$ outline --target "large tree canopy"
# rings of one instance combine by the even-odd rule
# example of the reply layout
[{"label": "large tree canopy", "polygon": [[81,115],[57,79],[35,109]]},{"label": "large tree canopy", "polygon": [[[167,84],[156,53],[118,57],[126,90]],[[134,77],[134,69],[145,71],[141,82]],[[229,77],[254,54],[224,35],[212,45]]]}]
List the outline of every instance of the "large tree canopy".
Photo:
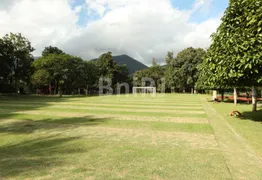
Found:
[{"label": "large tree canopy", "polygon": [[81,63],[84,61],[80,58],[65,54],[50,54],[48,55],[40,58],[35,61],[34,61],[33,65],[35,69],[35,72],[32,77],[33,82],[37,85],[47,85],[47,83],[50,83],[56,85],[56,89],[60,89],[64,87],[67,90],[72,91],[78,81],[79,76],[81,72],[80,69]]},{"label": "large tree canopy", "polygon": [[232,0],[223,17],[222,22],[217,31],[213,36],[213,42],[209,49],[209,55],[206,60],[210,65],[211,70],[216,74],[216,78],[220,78],[234,86],[241,86],[254,85],[262,81],[262,76],[262,37],[262,1],[252,0]]},{"label": "large tree canopy", "polygon": [[65,54],[62,50],[57,47],[49,46],[47,47],[45,47],[42,53],[43,58],[45,56],[46,56],[50,54]]},{"label": "large tree canopy", "polygon": [[[164,68],[157,64],[157,63],[155,59],[153,59],[152,64],[152,66],[146,69],[141,69],[143,70],[137,71],[134,75],[134,84],[137,86],[143,86],[143,78],[146,80],[147,78],[151,78],[154,82],[156,84],[154,84],[156,88],[159,92],[163,90],[162,83],[165,83],[162,80],[162,79],[164,76]],[[151,82],[147,81],[145,83],[144,85],[147,86],[152,85]]]},{"label": "large tree canopy", "polygon": [[79,73],[80,79],[80,86],[84,87],[86,90],[86,94],[88,94],[89,87],[90,88],[96,88],[96,87],[98,84],[99,74],[98,67],[96,63],[91,61],[92,62],[89,62],[83,61],[80,67],[80,75]]},{"label": "large tree canopy", "polygon": [[189,90],[194,88],[197,80],[198,78],[198,70],[197,68],[200,63],[202,63],[202,60],[205,53],[205,50],[198,48],[195,49],[191,47],[185,49],[178,53],[177,57],[172,60],[172,54],[168,53],[167,59],[166,74],[166,78],[167,84],[170,89],[172,85],[173,86],[181,90]]},{"label": "large tree canopy", "polygon": [[16,91],[17,92],[18,92],[19,84],[24,84],[24,83],[28,84],[30,81],[30,76],[32,72],[32,70],[31,65],[33,61],[33,57],[31,53],[34,51],[34,48],[32,47],[30,42],[24,37],[20,34],[15,34],[11,33],[6,35],[1,39],[0,40],[0,61],[1,69],[0,76],[4,81],[10,85],[13,85]]},{"label": "large tree canopy", "polygon": [[205,77],[205,85],[210,86],[216,86],[216,85],[240,87],[247,86],[258,86],[262,81],[262,0],[231,0],[229,6],[226,10],[221,23],[216,33],[212,35],[212,44],[208,50],[206,58],[204,60],[202,67],[202,77]]},{"label": "large tree canopy", "polygon": [[168,53],[165,60],[166,62],[165,71],[164,75],[166,83],[166,89],[169,93],[174,86],[175,88],[174,72],[174,56],[173,52],[168,52]]},{"label": "large tree canopy", "polygon": [[107,53],[102,54],[97,61],[98,70],[100,75],[100,77],[107,78],[111,79],[113,87],[116,87],[117,82],[118,83],[127,82],[127,84],[130,80],[129,77],[129,73],[127,68],[125,65],[121,65],[117,64],[114,60],[111,52],[107,52]]}]

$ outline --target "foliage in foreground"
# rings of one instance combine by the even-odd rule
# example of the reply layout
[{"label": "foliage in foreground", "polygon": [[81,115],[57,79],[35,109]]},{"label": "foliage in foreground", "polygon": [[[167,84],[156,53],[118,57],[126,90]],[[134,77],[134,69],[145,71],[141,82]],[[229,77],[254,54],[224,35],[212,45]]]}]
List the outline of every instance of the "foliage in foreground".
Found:
[{"label": "foliage in foreground", "polygon": [[[261,86],[262,78],[262,1],[258,0],[231,0],[229,5],[222,19],[222,23],[217,30],[217,32],[212,35],[212,43],[208,50],[203,63],[199,68],[201,72],[200,78],[198,82],[198,88],[223,88],[234,87]],[[253,89],[253,96],[257,95]],[[256,103],[255,103],[254,110],[256,109]]]}]

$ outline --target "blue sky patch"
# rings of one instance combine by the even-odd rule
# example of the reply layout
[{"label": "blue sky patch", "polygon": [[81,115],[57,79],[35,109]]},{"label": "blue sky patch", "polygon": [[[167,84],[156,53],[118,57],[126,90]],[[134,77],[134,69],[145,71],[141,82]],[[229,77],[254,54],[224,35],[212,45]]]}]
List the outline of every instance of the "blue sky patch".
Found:
[{"label": "blue sky patch", "polygon": [[[193,13],[189,20],[190,22],[199,23],[200,23],[211,18],[215,18],[223,14],[227,6],[228,6],[229,0],[209,0],[211,1],[210,5],[205,7],[205,6],[199,9]],[[101,18],[100,15],[95,12],[90,11],[85,3],[85,0],[75,0],[71,5],[73,10],[77,6],[81,5],[83,6],[79,14],[78,25],[81,26],[85,26],[91,21],[97,20]],[[196,0],[170,0],[173,6],[174,7],[180,10],[188,10],[192,9]],[[106,14],[109,10],[107,7],[105,12]]]}]

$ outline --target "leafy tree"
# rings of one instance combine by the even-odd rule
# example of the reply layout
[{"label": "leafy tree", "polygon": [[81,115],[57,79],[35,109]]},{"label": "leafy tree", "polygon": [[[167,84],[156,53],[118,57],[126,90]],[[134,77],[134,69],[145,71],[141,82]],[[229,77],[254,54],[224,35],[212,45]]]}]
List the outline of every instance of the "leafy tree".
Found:
[{"label": "leafy tree", "polygon": [[99,68],[100,76],[109,78],[113,78],[113,75],[117,68],[117,65],[112,56],[112,53],[111,52],[107,52],[107,53],[102,54],[97,61],[97,64]]},{"label": "leafy tree", "polygon": [[[48,82],[55,85],[57,90],[58,90],[59,95],[62,96],[62,94],[63,90],[68,92],[72,92],[73,89],[78,77],[80,73],[80,66],[82,62],[82,59],[80,58],[65,54],[50,54],[48,55],[40,58],[36,60],[33,64],[35,69],[35,73],[33,75],[33,82],[38,85],[46,85],[46,82]],[[44,76],[45,72],[47,76]]]},{"label": "leafy tree", "polygon": [[99,68],[100,77],[108,78],[112,80],[112,85],[115,90],[116,86],[117,83],[128,82],[126,83],[130,82],[129,73],[127,67],[124,65],[118,65],[114,60],[111,52],[107,52],[107,53],[102,54],[97,61],[97,65]]},{"label": "leafy tree", "polygon": [[85,62],[82,62],[80,70],[80,78],[81,84],[83,84],[86,90],[86,95],[88,94],[89,88],[96,87],[98,83],[99,75],[97,64],[94,62],[89,62],[83,61]]},{"label": "leafy tree", "polygon": [[[135,82],[134,83],[138,86],[142,86],[142,82],[143,78],[150,78],[154,80],[156,88],[159,91],[163,90],[162,89],[161,84],[162,86],[162,79],[164,76],[164,70],[161,66],[157,64],[155,60],[153,60],[152,65],[152,66],[146,69],[142,69],[142,70],[136,72],[134,75]],[[150,85],[146,83],[145,85],[147,86]]]},{"label": "leafy tree", "polygon": [[[208,55],[203,62],[207,65],[205,69],[210,69],[212,76],[206,80],[211,84],[220,84],[235,87],[258,86],[262,81],[262,5],[262,1],[258,0],[231,0],[228,8],[227,8],[223,17],[222,22],[217,31],[212,37],[212,43],[208,51]],[[256,105],[255,88],[253,88],[253,111],[256,111]]]},{"label": "leafy tree", "polygon": [[19,84],[25,84],[23,83],[29,84],[30,82],[30,76],[32,72],[32,68],[31,64],[34,60],[32,54],[31,54],[34,50],[34,49],[29,41],[19,33],[17,34],[10,33],[10,34],[5,35],[0,41],[0,58],[1,70],[0,77],[10,84],[14,84],[15,89],[17,94],[19,88]]},{"label": "leafy tree", "polygon": [[121,65],[117,64],[116,66],[116,70],[113,76],[113,84],[125,82],[128,83],[130,82],[130,78],[127,66],[125,65]]},{"label": "leafy tree", "polygon": [[177,88],[181,90],[185,90],[194,89],[199,75],[197,67],[198,67],[198,65],[202,63],[203,56],[205,55],[205,50],[204,50],[200,48],[195,49],[191,47],[185,49],[178,53],[177,57],[174,59],[173,64],[174,69],[173,72],[173,81]]},{"label": "leafy tree", "polygon": [[12,66],[13,62],[10,56],[13,52],[14,48],[12,43],[10,42],[6,42],[2,39],[0,39],[0,68],[1,66],[0,77],[1,81],[6,83],[7,84],[10,79],[12,75]]},{"label": "leafy tree", "polygon": [[174,76],[174,56],[173,52],[168,52],[167,56],[166,57],[166,63],[164,77],[165,75],[166,86],[166,88],[170,93],[171,89],[171,88],[175,87]]},{"label": "leafy tree", "polygon": [[51,78],[50,73],[45,69],[41,69],[37,67],[38,70],[36,71],[35,72],[32,76],[32,83],[37,86],[46,85],[50,82]]},{"label": "leafy tree", "polygon": [[57,47],[49,46],[47,47],[45,47],[42,53],[43,58],[45,56],[47,56],[51,54],[65,54],[62,50]]}]

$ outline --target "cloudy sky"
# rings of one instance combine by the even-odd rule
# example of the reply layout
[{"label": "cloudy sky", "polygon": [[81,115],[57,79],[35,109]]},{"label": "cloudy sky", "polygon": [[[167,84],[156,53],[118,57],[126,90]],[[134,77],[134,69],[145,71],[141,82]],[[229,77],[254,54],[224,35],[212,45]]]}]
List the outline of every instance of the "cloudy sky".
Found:
[{"label": "cloudy sky", "polygon": [[79,56],[87,60],[97,57],[104,52],[111,51],[115,55],[126,54],[146,64],[150,64],[153,58],[162,63],[168,51],[172,51],[176,53],[189,46],[207,48],[210,43],[210,36],[216,29],[220,23],[220,19],[228,4],[228,0],[0,0],[0,37],[10,32],[20,32],[31,41],[35,50],[34,55],[40,55],[44,47],[49,45],[56,46],[68,53]]}]

